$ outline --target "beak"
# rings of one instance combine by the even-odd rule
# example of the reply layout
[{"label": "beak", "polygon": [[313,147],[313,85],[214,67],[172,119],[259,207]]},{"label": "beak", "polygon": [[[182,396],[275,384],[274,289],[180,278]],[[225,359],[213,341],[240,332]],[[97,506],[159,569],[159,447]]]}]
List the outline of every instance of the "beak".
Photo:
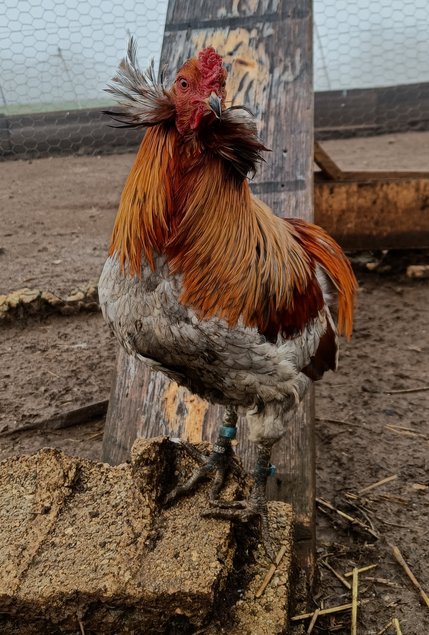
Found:
[{"label": "beak", "polygon": [[221,99],[216,93],[212,92],[207,102],[210,109],[215,115],[218,119],[221,119],[222,111],[222,101]]}]

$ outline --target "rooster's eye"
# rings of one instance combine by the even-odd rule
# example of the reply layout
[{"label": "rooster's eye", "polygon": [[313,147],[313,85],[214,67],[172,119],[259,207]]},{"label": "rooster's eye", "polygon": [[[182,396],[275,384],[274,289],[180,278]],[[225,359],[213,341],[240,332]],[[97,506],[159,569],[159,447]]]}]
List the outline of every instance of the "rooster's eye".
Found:
[{"label": "rooster's eye", "polygon": [[180,82],[180,84],[181,88],[186,89],[188,87],[188,83],[185,79],[181,79]]}]

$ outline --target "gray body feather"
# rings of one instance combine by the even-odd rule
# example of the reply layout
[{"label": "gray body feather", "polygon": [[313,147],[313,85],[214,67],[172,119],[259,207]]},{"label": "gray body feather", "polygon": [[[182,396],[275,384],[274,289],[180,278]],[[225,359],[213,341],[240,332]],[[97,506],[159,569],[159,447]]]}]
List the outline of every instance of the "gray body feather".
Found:
[{"label": "gray body feather", "polygon": [[301,371],[315,354],[330,317],[329,309],[326,305],[316,320],[308,324],[302,333],[291,339],[282,339],[280,335],[275,343],[269,342],[256,329],[246,327],[241,323],[231,329],[224,320],[215,318],[200,320],[191,307],[185,306],[179,302],[182,288],[181,277],[170,273],[168,266],[161,257],[157,257],[155,272],[143,262],[141,278],[129,276],[127,272],[122,270],[115,254],[106,261],[99,283],[100,302],[104,317],[127,352],[138,357],[155,370],[161,371],[196,394],[213,402],[237,406],[247,411],[251,439],[256,441],[269,438],[278,439],[284,434],[286,421],[292,416],[311,382]]}]

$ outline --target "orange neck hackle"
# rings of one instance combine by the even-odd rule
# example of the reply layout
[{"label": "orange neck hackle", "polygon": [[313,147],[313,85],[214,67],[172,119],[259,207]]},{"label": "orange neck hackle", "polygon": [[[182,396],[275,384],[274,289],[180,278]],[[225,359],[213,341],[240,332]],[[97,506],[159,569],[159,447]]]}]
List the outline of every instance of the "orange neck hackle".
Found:
[{"label": "orange neck hackle", "polygon": [[[201,318],[216,316],[226,319],[230,325],[236,324],[241,316],[245,323],[263,330],[274,325],[276,332],[283,327],[272,315],[283,315],[299,293],[303,298],[311,277],[312,269],[310,260],[283,223],[261,202],[252,197],[247,180],[228,177],[223,160],[204,154],[199,148],[181,143],[175,130],[155,127],[147,132],[124,188],[109,253],[117,252],[123,266],[127,264],[129,275],[141,275],[142,257],[153,267],[155,253],[166,255],[172,272],[183,275],[183,293],[180,301],[193,307]],[[300,323],[291,325],[292,330],[302,328],[306,320],[316,316],[321,305],[320,297],[313,297],[310,306],[300,308]]]},{"label": "orange neck hackle", "polygon": [[173,198],[168,170],[171,159],[171,147],[174,131],[157,126],[147,130],[123,190],[110,244],[109,254],[118,253],[122,268],[127,264],[130,275],[140,276],[143,256],[154,269],[154,252],[161,253],[169,236],[169,221],[173,208]]},{"label": "orange neck hackle", "polygon": [[339,298],[338,317],[339,326],[347,335],[351,333],[353,302],[356,285],[349,263],[336,243],[321,228],[293,219],[283,220],[275,216],[267,206],[251,195],[247,180],[230,174],[222,158],[206,152],[195,139],[184,141],[174,126],[155,126],[147,131],[123,191],[110,247],[110,254],[118,253],[122,266],[127,266],[128,274],[141,276],[142,258],[155,268],[155,254],[163,255],[168,261],[171,272],[182,275],[183,291],[180,299],[182,303],[192,306],[201,319],[215,316],[223,318],[233,327],[241,318],[247,326],[256,327],[273,340],[279,332],[289,337],[301,331],[309,321],[316,318],[323,305],[323,297],[315,275],[316,264],[324,269],[338,291]]}]

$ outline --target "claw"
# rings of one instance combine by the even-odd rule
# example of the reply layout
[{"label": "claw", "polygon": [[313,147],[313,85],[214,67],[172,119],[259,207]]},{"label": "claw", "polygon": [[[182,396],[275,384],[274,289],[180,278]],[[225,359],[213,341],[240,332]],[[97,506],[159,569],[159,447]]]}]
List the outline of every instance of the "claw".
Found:
[{"label": "claw", "polygon": [[247,523],[255,518],[259,518],[262,543],[267,556],[270,561],[274,562],[276,556],[270,535],[268,523],[268,513],[266,501],[261,502],[253,500],[251,494],[249,499],[230,502],[219,500],[209,502],[212,508],[203,512],[201,516],[228,520],[234,522],[242,522]]},{"label": "claw", "polygon": [[194,471],[189,479],[184,484],[178,485],[166,496],[165,503],[170,503],[179,497],[192,492],[200,481],[214,472],[213,484],[209,496],[209,503],[211,508],[202,513],[202,516],[247,523],[255,518],[259,519],[262,542],[266,553],[271,562],[275,562],[275,554],[270,535],[268,523],[268,511],[265,493],[266,489],[267,478],[275,472],[275,468],[270,463],[271,448],[274,441],[270,440],[258,445],[258,458],[255,465],[253,486],[248,499],[236,501],[223,501],[218,498],[228,473],[230,472],[237,476],[242,476],[243,472],[232,449],[231,440],[236,436],[232,429],[235,425],[237,418],[236,411],[230,410],[226,412],[225,425],[220,428],[218,440],[209,456],[201,453],[191,444],[183,442],[182,447],[200,466]]},{"label": "claw", "polygon": [[229,450],[223,453],[213,450],[210,455],[205,455],[198,450],[193,445],[186,442],[182,442],[182,447],[189,455],[194,460],[199,464],[190,477],[185,483],[177,485],[164,499],[164,504],[170,504],[180,497],[191,493],[203,479],[209,477],[211,473],[214,473],[213,484],[210,491],[209,498],[210,503],[216,501],[229,473],[238,476],[242,474],[241,468],[229,446]]}]

